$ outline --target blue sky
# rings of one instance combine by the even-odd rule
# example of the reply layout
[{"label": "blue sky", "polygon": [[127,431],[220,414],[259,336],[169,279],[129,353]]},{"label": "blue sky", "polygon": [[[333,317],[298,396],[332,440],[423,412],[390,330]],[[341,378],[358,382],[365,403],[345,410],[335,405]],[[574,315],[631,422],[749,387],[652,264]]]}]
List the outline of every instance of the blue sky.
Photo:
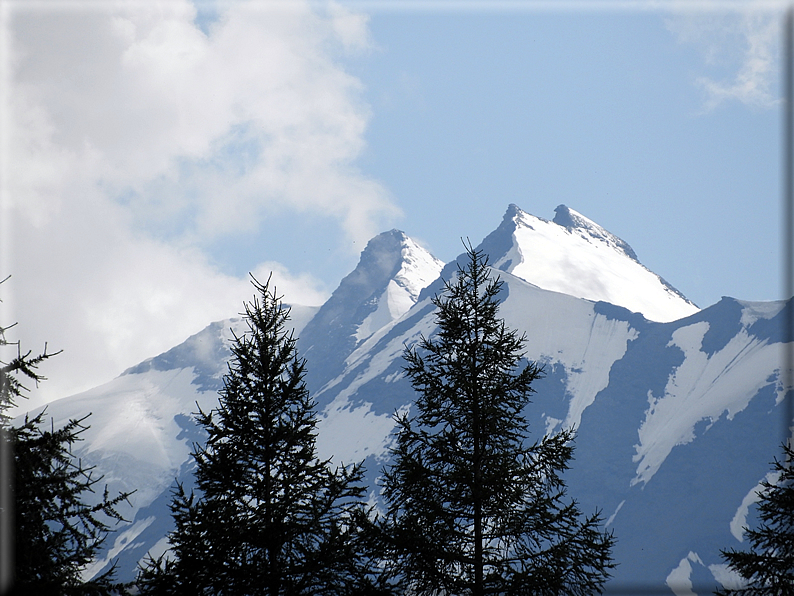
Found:
[{"label": "blue sky", "polygon": [[[380,182],[403,214],[383,224],[394,225],[423,241],[443,261],[459,253],[461,235],[479,240],[496,226],[510,201],[538,216],[551,218],[557,204],[568,204],[628,241],[648,267],[665,277],[700,306],[708,306],[726,295],[754,300],[779,298],[779,121],[777,69],[768,74],[768,101],[749,101],[730,96],[718,101],[698,81],[707,78],[729,86],[747,58],[739,49],[750,42],[737,32],[716,32],[704,25],[701,34],[726,47],[705,47],[705,38],[693,43],[679,40],[689,16],[641,11],[404,11],[379,9],[371,15],[368,25],[374,47],[344,65],[366,86],[362,96],[372,111],[364,148],[356,164],[364,174]],[[275,246],[281,260],[318,273],[330,288],[352,263],[332,251],[323,267],[315,268],[317,257],[298,234]],[[233,242],[223,253],[224,261],[240,274],[256,263],[243,261]],[[261,229],[261,239],[288,222],[277,220]],[[308,218],[313,235],[322,234],[323,219]],[[328,231],[330,244],[342,242],[339,230]]]},{"label": "blue sky", "polygon": [[[509,200],[536,215],[551,218],[556,204],[566,203],[630,242],[645,265],[662,275],[702,307],[714,303],[724,294],[750,299],[778,298],[778,252],[779,172],[778,111],[726,101],[706,111],[708,96],[693,81],[712,72],[696,49],[678,43],[658,14],[606,14],[411,16],[388,23],[373,19],[373,35],[395,54],[384,60],[392,72],[405,72],[415,83],[416,104],[404,104],[379,118],[376,96],[370,151],[363,160],[399,199],[411,229],[434,245],[438,236],[444,243],[437,248],[446,261],[458,247],[455,239],[463,234],[479,239],[494,227]],[[439,209],[454,212],[449,218],[427,208],[437,201]],[[412,53],[410,39],[422,40]],[[409,27],[417,34],[403,37]],[[405,157],[390,161],[389,154]]]},{"label": "blue sky", "polygon": [[509,202],[548,220],[563,202],[631,243],[640,260],[703,308],[727,295],[754,301],[780,298],[780,143],[779,62],[780,6],[748,2],[697,11],[676,9],[680,4],[563,3],[554,11],[541,4],[419,3],[204,3],[197,7],[186,0],[150,1],[127,5],[5,2],[2,34],[3,94],[1,267],[14,276],[3,287],[3,321],[19,320],[18,335],[29,348],[48,344],[64,351],[45,371],[50,380],[37,391],[36,401],[54,399],[108,380],[127,367],[171,347],[211,321],[234,315],[251,292],[245,275],[273,271],[288,301],[319,304],[354,266],[369,236],[392,227],[402,229],[447,262],[461,251],[460,237],[478,242],[498,225]]}]

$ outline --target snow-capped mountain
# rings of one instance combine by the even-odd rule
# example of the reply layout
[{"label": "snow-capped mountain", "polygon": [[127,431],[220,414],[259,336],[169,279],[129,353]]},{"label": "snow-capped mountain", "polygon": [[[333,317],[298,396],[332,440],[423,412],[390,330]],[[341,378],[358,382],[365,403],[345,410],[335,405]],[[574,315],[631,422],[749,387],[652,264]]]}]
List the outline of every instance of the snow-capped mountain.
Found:
[{"label": "snow-capped mountain", "polygon": [[[639,586],[665,588],[672,594],[706,594],[730,578],[719,556],[719,548],[741,547],[741,528],[753,515],[754,490],[767,473],[783,436],[781,374],[782,320],[791,302],[754,303],[728,298],[701,310],[639,263],[628,244],[573,210],[560,206],[553,222],[536,218],[511,205],[500,226],[480,244],[505,283],[500,314],[509,326],[527,334],[526,357],[544,364],[546,372],[526,413],[531,437],[574,425],[577,430],[575,460],[567,476],[569,491],[587,514],[598,507],[618,540],[613,556],[619,564],[609,585],[617,591]],[[318,442],[321,456],[345,463],[365,460],[372,494],[377,499],[376,479],[387,460],[393,412],[411,407],[414,394],[402,371],[403,347],[435,332],[433,296],[456,271],[456,262],[442,265],[402,233],[392,230],[373,239],[362,254],[359,265],[316,313],[293,309],[301,354],[308,359],[309,384],[321,411]],[[163,552],[170,519],[167,506],[174,477],[191,485],[190,446],[202,436],[190,417],[198,402],[204,410],[215,405],[228,352],[229,327],[240,325],[239,319],[215,323],[166,353],[138,365],[104,386],[50,404],[48,411],[57,424],[93,411],[79,456],[105,474],[112,491],[137,488],[128,524],[109,538],[107,557],[90,571],[97,571],[112,557],[118,557],[120,576],[131,580],[137,562],[148,551]]]},{"label": "snow-capped mountain", "polygon": [[577,212],[563,205],[556,207],[553,222],[526,213],[514,205],[510,205],[501,225],[483,241],[483,248],[493,256],[493,265],[539,287],[589,300],[609,302],[643,314],[647,319],[664,322],[678,319],[698,311],[697,307],[663,279],[643,266],[632,249],[627,243]]},{"label": "snow-capped mountain", "polygon": [[356,268],[342,280],[339,286],[311,320],[300,335],[298,346],[302,355],[313,363],[307,374],[307,382],[311,390],[319,389],[324,382],[336,375],[346,356],[384,326],[399,318],[413,306],[422,290],[437,278],[444,264],[399,230],[392,230],[378,235],[368,243]]}]

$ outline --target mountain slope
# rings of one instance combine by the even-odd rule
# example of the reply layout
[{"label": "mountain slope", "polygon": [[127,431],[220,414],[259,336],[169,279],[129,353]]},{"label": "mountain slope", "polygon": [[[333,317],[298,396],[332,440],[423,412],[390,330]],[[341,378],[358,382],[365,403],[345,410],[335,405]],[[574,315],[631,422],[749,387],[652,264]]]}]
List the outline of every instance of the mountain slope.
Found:
[{"label": "mountain slope", "polygon": [[[707,594],[725,574],[718,551],[738,544],[741,526],[752,519],[754,492],[777,451],[783,395],[779,354],[782,344],[781,321],[792,302],[753,303],[727,298],[700,311],[638,263],[630,246],[572,210],[559,208],[554,223],[532,217],[511,205],[501,225],[481,243],[505,283],[500,314],[509,326],[527,334],[526,357],[544,364],[546,372],[526,413],[532,438],[572,425],[577,429],[575,460],[565,479],[586,514],[599,507],[618,540],[614,555],[619,564],[611,586],[669,586],[672,593],[688,594],[687,582],[694,582],[696,594]],[[321,411],[318,444],[321,456],[347,463],[365,460],[372,496],[377,501],[377,478],[388,457],[393,412],[411,408],[413,392],[401,368],[404,347],[436,332],[431,298],[455,272],[456,262],[449,263],[433,282],[440,265],[401,233],[392,231],[372,239],[358,266],[299,333],[301,354],[307,358],[312,390]],[[190,445],[202,438],[190,415],[199,403],[204,410],[214,406],[228,354],[228,329],[240,320],[218,322],[164,354],[140,364],[106,385],[48,406],[56,425],[91,410],[95,413],[77,455],[106,475],[111,490],[140,489],[133,497],[132,522],[109,540],[108,556],[91,570],[98,571],[110,557],[118,557],[121,578],[132,579],[137,561],[150,549],[155,555],[167,548],[164,537],[170,526],[168,503],[174,477],[191,486]],[[557,244],[570,263],[594,265],[599,257],[612,268],[597,286],[586,277],[576,278],[563,293],[552,287],[577,267],[544,272],[531,266],[540,246],[553,252]],[[628,303],[664,311],[658,321]],[[619,304],[599,300],[599,291],[618,295]],[[674,309],[689,310],[689,315],[668,320]],[[624,285],[643,276],[650,282]]]},{"label": "mountain slope", "polygon": [[[602,302],[593,302],[541,289],[503,272],[507,290],[501,313],[508,325],[527,333],[527,357],[544,363],[547,376],[538,383],[527,416],[533,437],[570,425],[577,428],[575,461],[567,476],[571,492],[588,512],[601,507],[619,539],[615,558],[620,562],[612,585],[665,585],[668,577],[692,551],[702,562],[711,591],[721,572],[719,550],[736,544],[736,517],[759,480],[764,477],[781,438],[778,432],[783,398],[779,368],[780,336],[775,334],[783,316],[783,303],[750,303],[727,299],[692,316],[669,323],[652,322],[621,307]],[[411,407],[412,392],[401,372],[402,347],[436,331],[429,300],[418,304],[401,320],[348,360],[348,369],[317,396],[325,406],[318,446],[343,462],[368,458],[372,486],[382,463],[388,456],[390,413]]]},{"label": "mountain slope", "polygon": [[[71,419],[92,412],[87,422],[90,426],[76,452],[87,466],[96,466],[97,473],[103,474],[111,492],[135,491],[130,500],[132,507],[122,514],[133,522],[110,537],[106,555],[88,570],[89,576],[106,568],[112,558],[118,558],[122,579],[132,579],[138,561],[149,551],[160,554],[165,548],[164,537],[171,527],[169,508],[170,491],[175,479],[191,487],[192,444],[203,440],[202,433],[191,416],[200,406],[205,412],[218,405],[218,393],[226,370],[232,333],[241,334],[247,328],[240,318],[215,322],[168,351],[130,368],[117,378],[99,387],[49,404],[46,413],[57,427]],[[442,264],[402,232],[393,230],[376,237],[368,244],[355,271],[346,277],[322,308],[291,305],[290,321],[297,335],[309,340],[315,362],[327,359],[332,369],[337,355],[347,342],[353,347],[365,337],[408,310],[424,286],[437,276]]]}]

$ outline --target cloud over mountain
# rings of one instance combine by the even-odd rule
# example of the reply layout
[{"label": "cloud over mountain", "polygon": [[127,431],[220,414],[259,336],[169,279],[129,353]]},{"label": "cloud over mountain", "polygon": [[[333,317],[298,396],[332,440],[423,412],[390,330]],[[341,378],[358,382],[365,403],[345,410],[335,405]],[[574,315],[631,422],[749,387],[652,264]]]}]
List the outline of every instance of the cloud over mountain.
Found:
[{"label": "cloud over mountain", "polygon": [[[303,1],[269,7],[257,2],[226,3],[215,20],[199,28],[195,5],[187,0],[38,5],[14,4],[3,24],[9,59],[2,93],[3,133],[2,272],[14,276],[3,289],[7,321],[19,320],[29,346],[48,342],[69,354],[68,365],[52,361],[51,382],[41,393],[49,398],[88,387],[199,329],[206,320],[232,316],[249,292],[244,273],[224,272],[206,248],[256,231],[264,221],[286,211],[322,217],[349,245],[362,244],[399,211],[381,186],[358,171],[355,162],[364,145],[364,132],[370,116],[360,81],[344,70],[342,58],[369,48],[367,19],[335,5],[319,12]],[[291,301],[320,303],[328,294],[317,279],[272,263]]]}]

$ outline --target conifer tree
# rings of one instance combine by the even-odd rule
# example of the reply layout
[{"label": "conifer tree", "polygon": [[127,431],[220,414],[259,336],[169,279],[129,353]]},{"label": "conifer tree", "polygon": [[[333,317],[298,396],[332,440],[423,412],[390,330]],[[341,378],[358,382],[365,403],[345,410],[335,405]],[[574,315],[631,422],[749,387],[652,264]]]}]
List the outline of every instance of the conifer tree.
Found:
[{"label": "conifer tree", "polygon": [[537,363],[521,363],[524,337],[507,328],[498,315],[501,280],[491,278],[486,255],[467,244],[468,264],[458,267],[457,279],[446,282],[443,296],[436,296],[438,333],[405,350],[406,371],[417,394],[415,416],[399,415],[392,465],[384,471],[383,488],[387,509],[382,528],[391,572],[407,581],[411,594],[473,596],[489,594],[578,595],[599,592],[613,565],[610,553],[614,538],[600,529],[601,518],[597,513],[583,519],[575,501],[567,499],[563,473],[572,457],[572,431],[564,431],[527,445],[527,422],[523,413],[534,383],[543,373]]},{"label": "conifer tree", "polygon": [[143,593],[159,594],[312,595],[378,594],[389,593],[389,587],[380,581],[375,559],[368,554],[366,526],[370,523],[363,499],[362,465],[332,469],[330,460],[322,462],[316,454],[316,406],[304,384],[305,362],[297,356],[293,334],[286,326],[289,313],[267,284],[254,281],[258,296],[244,306],[248,332],[233,338],[232,355],[217,409],[207,414],[199,409],[198,422],[209,433],[205,446],[194,446],[196,495],[177,484],[171,506],[176,528],[169,536],[171,554],[146,562],[137,582]]},{"label": "conifer tree", "polygon": [[101,480],[72,455],[72,448],[86,429],[84,422],[88,416],[67,422],[62,428],[46,427],[45,410],[15,427],[7,412],[28,389],[24,383],[39,383],[45,379],[37,370],[43,362],[60,352],[48,353],[46,343],[43,353],[22,352],[18,343],[6,340],[7,327],[0,327],[0,348],[14,348],[17,354],[7,362],[0,361],[0,479],[0,593],[7,596],[35,594],[43,596],[54,595],[119,594],[126,586],[114,582],[114,566],[100,576],[85,581],[82,576],[85,567],[96,558],[109,532],[111,521],[124,521],[117,508],[131,493],[123,493],[111,498],[106,487],[101,499],[91,499],[89,495]]},{"label": "conifer tree", "polygon": [[71,454],[73,446],[88,427],[83,424],[86,418],[68,421],[64,427],[46,429],[45,411],[19,425],[9,429],[10,445],[14,452],[14,471],[13,488],[16,521],[14,531],[15,580],[9,594],[36,594],[41,596],[118,594],[126,587],[114,581],[115,565],[99,576],[88,580],[83,580],[82,571],[96,558],[111,529],[111,521],[125,521],[117,506],[128,499],[129,493],[123,493],[111,498],[106,485],[100,501],[91,505],[88,495],[103,478],[92,475],[92,468],[87,468]]},{"label": "conifer tree", "polygon": [[773,467],[777,475],[777,482],[762,481],[758,509],[760,523],[757,529],[744,528],[751,547],[751,551],[738,551],[734,549],[721,552],[729,567],[744,579],[745,587],[725,590],[717,594],[737,596],[788,596],[794,594],[794,450],[791,445],[783,444],[783,460],[774,459]]}]

